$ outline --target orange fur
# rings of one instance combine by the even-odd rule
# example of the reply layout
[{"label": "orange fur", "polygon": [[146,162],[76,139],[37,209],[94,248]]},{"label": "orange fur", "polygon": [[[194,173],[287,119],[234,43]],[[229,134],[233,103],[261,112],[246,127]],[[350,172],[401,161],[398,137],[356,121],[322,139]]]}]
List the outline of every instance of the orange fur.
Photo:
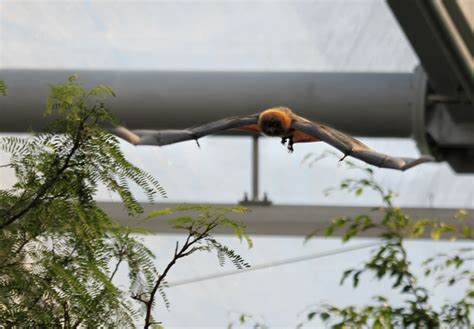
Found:
[{"label": "orange fur", "polygon": [[264,111],[260,114],[259,119],[259,126],[261,129],[261,123],[267,119],[271,117],[275,117],[279,119],[279,120],[282,124],[282,126],[285,131],[289,131],[291,127],[292,121],[292,112],[288,108],[282,107],[274,107],[276,108],[271,108]]},{"label": "orange fur", "polygon": [[283,107],[275,107],[266,110],[262,112],[259,116],[259,120],[258,125],[252,125],[242,126],[237,129],[240,129],[255,132],[261,132],[261,123],[272,117],[276,117],[282,124],[282,126],[287,133],[284,134],[280,137],[287,137],[291,135],[293,136],[293,143],[316,142],[320,140],[318,138],[303,133],[299,131],[292,131],[291,127],[292,121],[309,122],[308,120],[302,117],[295,115],[289,108]]}]

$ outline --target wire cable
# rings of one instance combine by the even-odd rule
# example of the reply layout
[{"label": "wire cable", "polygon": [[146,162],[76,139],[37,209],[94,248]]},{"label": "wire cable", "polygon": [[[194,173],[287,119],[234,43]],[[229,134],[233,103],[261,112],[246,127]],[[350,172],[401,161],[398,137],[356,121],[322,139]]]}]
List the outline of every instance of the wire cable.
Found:
[{"label": "wire cable", "polygon": [[231,270],[202,276],[194,278],[180,280],[168,283],[168,287],[174,287],[192,283],[200,282],[213,279],[244,273],[286,265],[292,264],[305,261],[331,256],[345,253],[365,249],[383,244],[381,242],[371,243],[362,244],[357,246],[342,248],[336,250],[332,250],[324,252],[316,253],[298,257],[277,261],[255,265],[249,268],[242,269],[238,270]]}]

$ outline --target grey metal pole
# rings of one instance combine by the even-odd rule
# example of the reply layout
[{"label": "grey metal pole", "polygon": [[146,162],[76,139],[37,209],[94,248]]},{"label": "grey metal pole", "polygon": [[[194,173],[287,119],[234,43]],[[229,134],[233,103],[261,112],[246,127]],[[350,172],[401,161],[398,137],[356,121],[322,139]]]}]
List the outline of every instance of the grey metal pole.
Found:
[{"label": "grey metal pole", "polygon": [[2,69],[0,73],[0,78],[6,81],[9,87],[8,97],[0,97],[0,132],[24,132],[31,128],[38,130],[43,128],[47,119],[42,116],[49,90],[48,84],[65,81],[70,74],[77,73],[85,86],[89,87],[102,83],[110,85],[117,92],[117,97],[108,101],[110,107],[123,124],[131,128],[156,129],[182,128],[232,115],[245,115],[258,112],[274,106],[288,106],[297,113],[309,119],[322,122],[344,131],[361,136],[390,137],[408,137],[412,133],[411,116],[413,97],[413,75],[409,73],[332,73],[298,72],[229,72],[103,71],[67,70],[32,70]]},{"label": "grey metal pole", "polygon": [[252,136],[252,193],[251,200],[254,201],[259,201],[259,138],[257,135],[253,135],[255,136]]}]

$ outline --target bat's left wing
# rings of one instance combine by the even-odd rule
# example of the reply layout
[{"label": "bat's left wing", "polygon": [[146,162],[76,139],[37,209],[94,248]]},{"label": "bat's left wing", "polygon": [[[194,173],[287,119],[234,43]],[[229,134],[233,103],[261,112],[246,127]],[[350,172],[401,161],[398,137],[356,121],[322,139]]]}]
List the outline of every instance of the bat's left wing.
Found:
[{"label": "bat's left wing", "polygon": [[401,170],[405,170],[422,163],[435,160],[430,156],[423,156],[417,159],[409,158],[395,157],[376,152],[363,143],[352,137],[335,129],[316,122],[295,121],[292,125],[292,128],[303,133],[314,137],[329,144],[344,153],[344,156],[351,156],[359,159],[365,162],[379,167],[395,169]]},{"label": "bat's left wing", "polygon": [[258,114],[240,117],[231,117],[181,130],[130,130],[122,126],[117,127],[109,130],[114,134],[135,145],[156,145],[160,146],[191,140],[197,140],[204,136],[213,134],[230,129],[244,129],[259,132],[257,125],[258,121]]}]

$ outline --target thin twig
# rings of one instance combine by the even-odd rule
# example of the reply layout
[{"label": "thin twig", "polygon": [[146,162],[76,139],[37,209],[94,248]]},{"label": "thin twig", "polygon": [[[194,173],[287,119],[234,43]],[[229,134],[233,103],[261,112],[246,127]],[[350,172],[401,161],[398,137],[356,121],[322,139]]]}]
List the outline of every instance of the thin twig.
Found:
[{"label": "thin twig", "polygon": [[[201,233],[194,230],[192,226],[188,229],[188,235],[182,247],[178,250],[178,244],[177,242],[174,255],[171,261],[167,265],[161,275],[159,275],[158,279],[153,287],[152,291],[150,292],[149,299],[145,301],[135,298],[133,299],[139,300],[146,305],[146,311],[144,328],[147,329],[153,324],[151,314],[155,298],[156,293],[163,282],[168,273],[175,264],[179,259],[189,255],[188,250],[191,246],[207,237],[210,231],[214,229],[218,224],[214,221],[209,223],[205,230]],[[197,233],[197,237],[191,241],[191,237],[195,236]]]},{"label": "thin twig", "polygon": [[122,255],[120,255],[118,262],[117,262],[113,272],[112,273],[109,278],[109,279],[111,282],[117,272],[119,267],[123,260]]}]

